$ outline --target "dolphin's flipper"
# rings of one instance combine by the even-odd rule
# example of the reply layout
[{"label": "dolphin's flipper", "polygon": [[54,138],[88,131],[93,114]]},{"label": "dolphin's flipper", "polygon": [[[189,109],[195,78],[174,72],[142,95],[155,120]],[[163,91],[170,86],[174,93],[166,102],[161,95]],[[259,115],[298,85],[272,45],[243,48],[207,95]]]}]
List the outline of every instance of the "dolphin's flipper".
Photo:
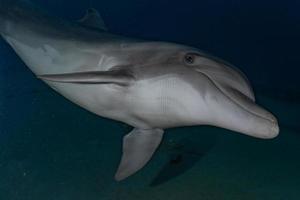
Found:
[{"label": "dolphin's flipper", "polygon": [[126,86],[130,85],[134,80],[134,76],[127,70],[112,70],[108,71],[96,71],[82,72],[72,73],[56,74],[52,74],[38,75],[38,78],[42,79],[46,81],[59,82],[67,83],[88,84],[115,84],[119,85]]},{"label": "dolphin's flipper", "polygon": [[114,178],[118,181],[122,180],[138,171],[140,169],[149,161],[157,148],[161,142],[163,135],[163,130],[159,129],[150,129],[144,130],[135,128],[129,134],[124,137],[123,142],[123,153],[120,165]]},{"label": "dolphin's flipper", "polygon": [[81,23],[81,24],[87,27],[89,27],[99,29],[103,31],[108,31],[108,29],[103,20],[101,16],[97,10],[93,8],[91,8],[87,10],[85,16],[81,19],[77,21]]}]

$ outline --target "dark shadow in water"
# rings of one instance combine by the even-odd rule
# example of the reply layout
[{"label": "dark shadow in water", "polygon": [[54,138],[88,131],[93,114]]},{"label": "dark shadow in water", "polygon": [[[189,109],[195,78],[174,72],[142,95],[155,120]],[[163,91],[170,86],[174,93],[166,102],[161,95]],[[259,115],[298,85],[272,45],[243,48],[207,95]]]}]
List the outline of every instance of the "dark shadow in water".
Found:
[{"label": "dark shadow in water", "polygon": [[190,140],[184,139],[177,142],[169,141],[162,145],[167,146],[170,156],[169,161],[165,165],[151,183],[149,186],[154,187],[161,184],[166,182],[184,173],[190,169],[202,158],[206,155],[209,150],[213,147],[215,143],[215,139],[213,140],[209,140],[204,144],[200,144],[196,142]]}]

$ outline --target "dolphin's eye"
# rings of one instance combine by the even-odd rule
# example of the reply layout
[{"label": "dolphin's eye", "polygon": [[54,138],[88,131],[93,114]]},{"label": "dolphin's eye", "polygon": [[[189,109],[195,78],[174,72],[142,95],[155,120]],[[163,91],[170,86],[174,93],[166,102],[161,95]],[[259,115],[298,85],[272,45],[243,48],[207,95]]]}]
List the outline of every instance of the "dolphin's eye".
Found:
[{"label": "dolphin's eye", "polygon": [[187,64],[193,64],[194,62],[195,56],[190,54],[186,54],[188,55],[185,55],[184,60]]}]

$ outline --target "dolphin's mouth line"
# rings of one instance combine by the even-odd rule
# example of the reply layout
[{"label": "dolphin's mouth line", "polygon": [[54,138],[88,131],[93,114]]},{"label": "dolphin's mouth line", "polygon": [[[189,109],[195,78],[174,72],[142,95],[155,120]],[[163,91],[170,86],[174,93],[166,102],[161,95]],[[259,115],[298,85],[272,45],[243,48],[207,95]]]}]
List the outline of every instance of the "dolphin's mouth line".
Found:
[{"label": "dolphin's mouth line", "polygon": [[[198,70],[195,70],[198,72],[207,77],[215,86],[221,92],[229,99],[233,102],[238,106],[244,110],[258,117],[269,121],[273,123],[277,123],[277,121],[275,117],[274,118],[270,112],[268,116],[267,116],[260,113],[256,112],[252,110],[248,107],[237,101],[238,100],[234,98],[223,88],[207,74]],[[238,91],[232,90],[232,91],[236,93],[232,95],[239,95],[242,99],[243,97],[243,102],[244,100],[246,104],[247,102],[245,101],[251,101],[251,103],[254,103],[246,96]],[[267,112],[269,111],[264,111]]]}]

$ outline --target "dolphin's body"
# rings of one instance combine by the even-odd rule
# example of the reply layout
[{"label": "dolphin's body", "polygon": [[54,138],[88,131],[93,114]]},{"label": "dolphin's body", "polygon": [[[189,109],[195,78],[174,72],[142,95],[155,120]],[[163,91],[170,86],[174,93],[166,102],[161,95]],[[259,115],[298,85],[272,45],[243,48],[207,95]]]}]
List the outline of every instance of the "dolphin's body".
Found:
[{"label": "dolphin's body", "polygon": [[180,126],[209,125],[217,126],[260,138],[272,138],[278,135],[279,130],[276,118],[272,114],[255,104],[254,94],[248,81],[242,73],[227,63],[219,59],[209,56],[194,48],[166,42],[152,42],[128,38],[110,34],[105,26],[98,13],[94,10],[89,10],[86,16],[78,22],[71,23],[56,18],[52,18],[30,6],[15,0],[5,1],[0,2],[0,33],[33,72],[55,90],[70,100],[88,110],[100,116],[124,122],[134,127],[133,131],[124,137],[122,160],[115,177],[118,180],[122,180],[139,170],[148,162],[160,143],[163,135],[163,129]]}]

